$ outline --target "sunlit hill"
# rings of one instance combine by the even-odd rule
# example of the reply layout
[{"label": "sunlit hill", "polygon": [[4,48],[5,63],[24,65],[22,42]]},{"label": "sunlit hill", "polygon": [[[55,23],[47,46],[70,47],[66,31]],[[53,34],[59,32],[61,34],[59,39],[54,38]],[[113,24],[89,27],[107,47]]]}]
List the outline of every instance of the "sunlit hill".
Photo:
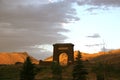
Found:
[{"label": "sunlit hill", "polygon": [[38,60],[37,60],[31,56],[27,55],[29,54],[26,52],[0,52],[0,64],[12,64],[21,63],[25,63],[23,62],[27,59],[25,58],[29,56],[31,60],[32,62],[33,63],[38,64]]},{"label": "sunlit hill", "polygon": [[[82,54],[82,60],[87,61],[87,60],[91,62],[99,62],[114,63],[120,63],[120,49],[115,49],[117,50],[111,50],[107,52],[102,52],[90,54],[89,53],[85,53],[81,52]],[[31,57],[32,63],[39,64],[39,60],[38,60],[31,56],[26,52],[0,52],[0,64],[16,64],[17,62],[24,63],[24,62],[27,56],[28,57],[29,55],[30,59]],[[52,55],[51,57],[49,57],[43,60],[46,61],[52,61],[53,59]],[[74,51],[74,60],[75,60],[78,54],[78,51]],[[60,56],[60,61],[64,61],[63,62],[65,61],[61,59],[65,59],[63,58],[67,56],[62,56],[61,58]]]},{"label": "sunlit hill", "polygon": [[[100,52],[91,54],[87,53],[80,52],[82,53],[82,60],[86,61],[87,60],[91,62],[99,62],[112,63],[120,63],[120,49],[115,49],[117,50],[112,50],[105,52]],[[74,60],[75,60],[78,54],[78,51],[74,51]],[[45,61],[52,61],[53,59],[52,55],[51,57],[46,58]],[[61,57],[60,60],[63,61],[65,60],[61,60],[65,58]],[[65,57],[65,56],[64,55],[64,57]]]}]

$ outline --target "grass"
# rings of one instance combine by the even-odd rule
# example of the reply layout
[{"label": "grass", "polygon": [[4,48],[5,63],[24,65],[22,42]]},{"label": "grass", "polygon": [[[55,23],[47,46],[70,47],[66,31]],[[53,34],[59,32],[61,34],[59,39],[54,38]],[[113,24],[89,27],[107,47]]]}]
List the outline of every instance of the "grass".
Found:
[{"label": "grass", "polygon": [[2,65],[4,66],[0,66],[0,80],[19,80],[19,75],[20,67],[12,65]]},{"label": "grass", "polygon": [[[20,77],[19,73],[20,75],[20,71],[22,67],[23,66],[15,65],[1,65],[0,68],[0,80],[19,80],[19,75]],[[39,70],[38,73],[36,75],[36,80],[52,80],[51,66],[43,66],[37,65],[38,68],[40,68],[40,72]],[[108,74],[112,74],[109,76],[105,76],[108,78],[110,78],[110,80],[120,80],[119,75],[120,77],[120,71],[119,66],[116,66],[112,68]],[[63,67],[62,80],[72,80],[72,71],[73,65],[69,65],[71,66]],[[88,76],[88,80],[96,80],[96,78],[95,74],[92,70],[93,66],[96,66],[96,64],[85,63],[85,65],[88,69],[89,74]],[[98,71],[101,69],[97,69]]]}]

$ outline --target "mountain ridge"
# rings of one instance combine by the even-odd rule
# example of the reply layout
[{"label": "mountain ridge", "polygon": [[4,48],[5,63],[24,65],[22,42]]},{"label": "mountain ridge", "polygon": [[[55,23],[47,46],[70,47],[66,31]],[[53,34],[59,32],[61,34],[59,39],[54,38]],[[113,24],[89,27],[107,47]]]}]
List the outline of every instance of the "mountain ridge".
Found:
[{"label": "mountain ridge", "polygon": [[[116,64],[120,63],[120,49],[114,49],[116,50],[112,50],[105,52],[100,52],[91,54],[82,52],[81,51],[82,55],[82,60],[86,61],[95,62],[101,62],[112,63],[110,64],[116,63]],[[25,52],[0,52],[0,65],[3,64],[16,64],[17,62],[21,63],[25,63],[24,62],[26,59],[26,57],[30,57],[30,58],[32,62],[32,63],[37,64],[39,64],[39,60],[38,60],[33,57],[27,54],[29,53]],[[46,58],[42,61],[52,61],[53,59],[53,57],[51,56]],[[78,51],[74,51],[74,60],[75,60],[78,54]]]},{"label": "mountain ridge", "polygon": [[39,61],[31,56],[27,54],[29,53],[25,52],[0,52],[0,64],[16,64],[17,62],[21,63],[25,63],[24,62],[26,59],[26,57],[30,57],[30,58],[32,62],[32,63],[37,64],[39,63]]},{"label": "mountain ridge", "polygon": [[[87,60],[91,62],[120,63],[120,49],[111,50],[106,52],[98,52],[98,53],[93,53],[94,54],[84,53],[84,52],[81,52],[81,55],[82,55],[82,60],[86,61]],[[51,56],[47,58],[44,61],[52,61],[53,60],[53,57]],[[74,51],[74,61],[76,58],[78,54],[78,51]],[[62,59],[62,58],[61,59]],[[62,60],[61,60],[62,61]]]}]

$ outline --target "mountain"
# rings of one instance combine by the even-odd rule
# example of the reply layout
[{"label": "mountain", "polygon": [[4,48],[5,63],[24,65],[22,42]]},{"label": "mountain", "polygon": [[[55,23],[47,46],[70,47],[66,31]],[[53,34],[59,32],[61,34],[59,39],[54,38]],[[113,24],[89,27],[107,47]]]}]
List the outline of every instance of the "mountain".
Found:
[{"label": "mountain", "polygon": [[26,52],[0,52],[0,64],[16,64],[17,62],[20,63],[25,63],[23,62],[27,59],[25,58],[29,56],[31,60],[33,62],[31,63],[38,64],[40,62],[34,58],[33,57],[28,55],[28,53]]},{"label": "mountain", "polygon": [[113,64],[119,64],[120,62],[120,49],[115,49],[117,50],[111,50],[107,52],[100,52],[98,53],[102,55],[100,55],[95,57],[90,60],[96,62],[101,62]]},{"label": "mountain", "polygon": [[[93,62],[101,62],[112,63],[116,63],[116,64],[120,63],[120,49],[115,49],[117,50],[112,50],[105,52],[94,53],[92,54],[80,52],[82,53],[82,60],[87,60]],[[37,64],[39,64],[39,61],[31,56],[27,54],[29,53],[26,52],[0,52],[0,64],[16,64],[17,62],[20,63],[25,63],[23,62],[27,59],[25,58],[29,56],[32,62],[32,63]],[[53,59],[53,57],[51,56],[47,58],[43,61],[52,61]],[[75,60],[78,54],[78,51],[74,51],[74,58]],[[63,60],[62,60],[64,56],[60,58],[60,61],[65,61]]]},{"label": "mountain", "polygon": [[[82,58],[82,60],[87,60],[93,62],[100,62],[113,63],[120,63],[120,49],[115,49],[117,50],[112,50],[105,52],[100,52],[91,54],[87,53],[85,53],[81,52]],[[74,51],[74,60],[75,60],[78,54],[78,51]],[[46,58],[45,61],[52,61],[53,59],[52,55],[51,57]],[[59,58],[62,59],[64,58]],[[60,61],[62,61],[61,59]]]}]

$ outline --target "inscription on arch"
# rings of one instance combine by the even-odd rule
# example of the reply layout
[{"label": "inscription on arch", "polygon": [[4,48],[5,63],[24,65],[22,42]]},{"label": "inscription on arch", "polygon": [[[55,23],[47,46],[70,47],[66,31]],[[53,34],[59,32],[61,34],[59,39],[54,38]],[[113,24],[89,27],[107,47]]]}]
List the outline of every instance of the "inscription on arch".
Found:
[{"label": "inscription on arch", "polygon": [[58,48],[58,50],[68,50],[70,48],[66,47],[62,47]]}]

